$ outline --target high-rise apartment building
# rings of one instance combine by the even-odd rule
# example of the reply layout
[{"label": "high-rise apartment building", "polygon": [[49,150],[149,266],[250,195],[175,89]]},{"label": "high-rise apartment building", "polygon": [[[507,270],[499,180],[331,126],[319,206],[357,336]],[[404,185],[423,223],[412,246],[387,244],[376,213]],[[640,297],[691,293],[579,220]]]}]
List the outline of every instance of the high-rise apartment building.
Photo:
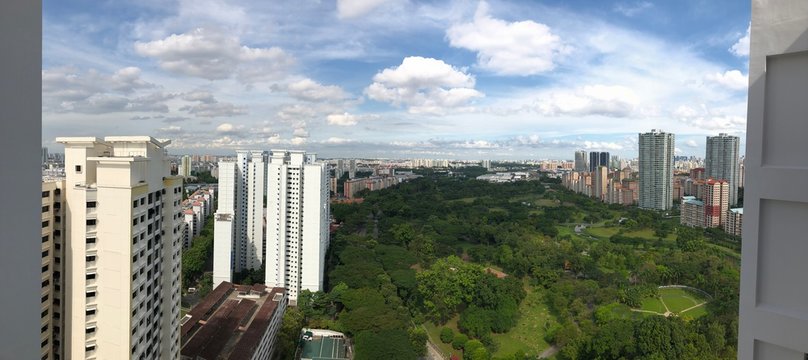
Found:
[{"label": "high-rise apartment building", "polygon": [[235,161],[227,160],[219,162],[219,198],[218,209],[214,217],[214,287],[223,281],[233,281],[233,274],[248,269],[256,270],[260,268],[265,250],[264,223],[264,208],[266,169],[266,152],[258,150],[238,150]]},{"label": "high-rise apartment building", "polygon": [[579,150],[575,152],[574,166],[574,170],[578,172],[583,172],[588,170],[587,153],[587,152],[583,150]]},{"label": "high-rise apartment building", "polygon": [[655,129],[650,132],[639,134],[639,207],[651,209],[666,210],[672,208],[673,175],[673,161],[675,142],[674,134]]},{"label": "high-rise apartment building", "polygon": [[609,165],[610,156],[609,152],[589,152],[589,171],[593,173],[596,172],[599,166],[606,166],[608,169]]},{"label": "high-rise apartment building", "polygon": [[734,205],[737,203],[740,172],[739,171],[739,138],[736,136],[730,136],[724,133],[722,133],[717,136],[707,137],[705,163],[706,176],[718,180],[727,180],[729,188],[729,204]]},{"label": "high-rise apartment building", "polygon": [[57,138],[57,142],[64,144],[66,176],[61,203],[64,230],[61,250],[61,306],[63,358],[78,359],[179,359],[179,332],[181,241],[181,219],[182,177],[170,175],[170,164],[164,147],[169,144],[147,136],[120,136],[101,139],[92,137],[75,137]]},{"label": "high-rise apartment building", "polygon": [[600,200],[604,200],[604,198],[607,192],[608,180],[608,168],[605,166],[598,166],[594,174],[593,194],[592,196]]},{"label": "high-rise apartment building", "polygon": [[350,158],[348,167],[349,179],[352,179],[356,177],[356,172],[357,168],[356,161],[355,159],[351,159]]},{"label": "high-rise apartment building", "polygon": [[186,177],[190,177],[191,176],[192,164],[192,160],[190,156],[188,155],[184,155],[181,159],[181,163],[179,169],[179,175]]},{"label": "high-rise apartment building", "polygon": [[40,347],[40,359],[64,359],[63,347],[64,341],[62,336],[64,329],[64,312],[63,305],[65,301],[63,294],[63,290],[66,285],[61,276],[65,273],[63,267],[65,263],[63,234],[64,232],[63,199],[64,180],[50,180],[42,182],[42,217],[41,290]]},{"label": "high-rise apartment building", "polygon": [[233,274],[246,269],[258,269],[263,263],[265,267],[267,286],[288,288],[290,299],[296,300],[300,290],[307,289],[314,291],[322,289],[325,255],[329,239],[328,229],[329,219],[329,178],[326,164],[318,161],[315,155],[299,151],[272,150],[267,163],[266,151],[238,151],[236,162],[224,161],[219,163],[219,206],[215,216],[214,237],[214,287],[225,281],[233,281]]},{"label": "high-rise apartment building", "polygon": [[267,286],[288,288],[290,300],[296,301],[300,291],[304,289],[315,291],[322,290],[325,264],[325,254],[329,244],[328,226],[329,222],[328,183],[327,167],[324,163],[316,161],[316,155],[298,151],[273,150],[268,167],[266,235],[267,240],[265,281]]},{"label": "high-rise apartment building", "polygon": [[724,180],[718,180],[710,179],[705,183],[704,198],[704,209],[705,213],[704,220],[704,227],[723,227],[727,221],[727,212],[729,208],[729,193],[730,187],[728,182]]},{"label": "high-rise apartment building", "polygon": [[48,155],[48,148],[46,147],[42,147],[42,164],[46,164],[48,161],[49,156]]}]

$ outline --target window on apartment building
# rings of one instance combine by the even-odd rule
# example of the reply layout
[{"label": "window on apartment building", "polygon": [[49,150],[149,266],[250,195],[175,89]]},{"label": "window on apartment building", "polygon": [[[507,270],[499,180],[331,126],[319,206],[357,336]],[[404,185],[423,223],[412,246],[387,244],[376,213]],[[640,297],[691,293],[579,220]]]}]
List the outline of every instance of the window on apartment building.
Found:
[{"label": "window on apartment building", "polygon": [[96,273],[89,273],[85,275],[86,280],[92,280],[96,279]]},{"label": "window on apartment building", "polygon": [[45,227],[49,226],[49,221],[45,220],[47,221],[42,221],[41,226],[42,224],[42,228],[47,228]]},{"label": "window on apartment building", "polygon": [[42,198],[46,198],[50,196],[50,192],[48,191],[43,191],[42,194]]},{"label": "window on apartment building", "polygon": [[49,294],[46,294],[41,297],[41,302],[46,302],[49,298]]},{"label": "window on apartment building", "polygon": [[[45,325],[41,327],[41,333],[45,333],[46,332],[48,328],[48,324],[45,324]],[[43,346],[45,345],[44,343]]]},{"label": "window on apartment building", "polygon": [[85,348],[85,352],[90,352],[95,351],[96,347],[96,345],[92,344],[94,345],[86,345]]},{"label": "window on apartment building", "polygon": [[86,334],[90,334],[95,333],[97,327],[93,326],[91,327],[86,328],[85,332]]},{"label": "window on apartment building", "polygon": [[90,201],[86,203],[86,207],[89,208],[95,208],[97,203],[94,201]]},{"label": "window on apartment building", "polygon": [[86,294],[86,298],[91,298],[96,296],[96,291],[92,290],[93,291],[87,291]]},{"label": "window on apartment building", "polygon": [[48,205],[44,205],[46,206],[42,206],[41,212],[44,213],[48,212],[50,208]]},{"label": "window on apartment building", "polygon": [[48,271],[49,267],[49,265],[47,264],[43,266],[42,265],[41,272],[43,273],[47,271]]},{"label": "window on apartment building", "polygon": [[75,172],[77,173],[81,173],[82,169],[81,165],[75,165]]},{"label": "window on apartment building", "polygon": [[97,220],[95,219],[87,219],[86,221],[86,225],[91,225],[89,226],[96,225]]},{"label": "window on apartment building", "polygon": [[86,262],[92,262],[96,260],[96,256],[94,255],[87,255],[85,259],[86,259]]},{"label": "window on apartment building", "polygon": [[48,315],[48,311],[49,313],[48,309],[46,309],[42,311],[41,314],[41,318],[43,318]]},{"label": "window on apartment building", "polygon": [[57,216],[59,215],[55,216],[55,221],[56,223],[60,223],[61,221],[61,216]]},{"label": "window on apartment building", "polygon": [[92,237],[93,238],[86,238],[86,244],[95,244],[96,242],[96,238]]},{"label": "window on apartment building", "polygon": [[48,241],[49,241],[49,236],[45,235],[47,236],[43,236],[42,239],[42,243],[44,243]]},{"label": "window on apartment building", "polygon": [[96,309],[94,308],[89,308],[91,309],[86,309],[85,314],[87,316],[95,315],[96,313]]},{"label": "window on apartment building", "polygon": [[49,250],[44,250],[46,251],[42,251],[41,256],[42,254],[42,258],[47,257],[49,254]]}]

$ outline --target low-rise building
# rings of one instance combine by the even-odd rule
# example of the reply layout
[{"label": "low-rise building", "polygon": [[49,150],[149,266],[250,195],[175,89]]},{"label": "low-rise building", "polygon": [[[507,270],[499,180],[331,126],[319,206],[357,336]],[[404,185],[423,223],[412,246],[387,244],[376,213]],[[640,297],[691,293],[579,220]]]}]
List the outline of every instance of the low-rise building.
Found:
[{"label": "low-rise building", "polygon": [[237,360],[260,359],[270,359],[275,351],[277,336],[289,298],[286,289],[261,285],[236,285],[226,281],[221,283],[187,314],[181,320],[181,360],[210,359],[228,359]]}]

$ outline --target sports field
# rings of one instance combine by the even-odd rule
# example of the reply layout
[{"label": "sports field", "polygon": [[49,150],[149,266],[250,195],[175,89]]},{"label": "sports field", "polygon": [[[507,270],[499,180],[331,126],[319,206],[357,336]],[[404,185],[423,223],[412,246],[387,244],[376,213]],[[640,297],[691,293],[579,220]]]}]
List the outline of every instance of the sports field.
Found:
[{"label": "sports field", "polygon": [[343,338],[316,337],[309,341],[304,341],[302,350],[301,359],[322,360],[338,360],[347,359],[345,339]]},{"label": "sports field", "polygon": [[641,308],[632,310],[648,314],[652,314],[666,316],[678,316],[687,319],[694,319],[707,314],[706,305],[709,299],[695,291],[682,288],[659,288],[659,297],[643,299]]}]

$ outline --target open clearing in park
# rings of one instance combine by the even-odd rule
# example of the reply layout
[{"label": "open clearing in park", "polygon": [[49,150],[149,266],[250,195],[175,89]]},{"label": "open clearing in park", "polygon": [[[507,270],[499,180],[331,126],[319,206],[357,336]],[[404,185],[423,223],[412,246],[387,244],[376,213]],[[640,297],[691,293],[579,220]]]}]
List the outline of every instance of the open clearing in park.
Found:
[{"label": "open clearing in park", "polygon": [[707,314],[706,305],[709,300],[704,296],[696,291],[683,288],[659,288],[659,297],[643,299],[641,309],[631,309],[643,313],[665,316],[678,316],[688,320],[697,318]]}]

